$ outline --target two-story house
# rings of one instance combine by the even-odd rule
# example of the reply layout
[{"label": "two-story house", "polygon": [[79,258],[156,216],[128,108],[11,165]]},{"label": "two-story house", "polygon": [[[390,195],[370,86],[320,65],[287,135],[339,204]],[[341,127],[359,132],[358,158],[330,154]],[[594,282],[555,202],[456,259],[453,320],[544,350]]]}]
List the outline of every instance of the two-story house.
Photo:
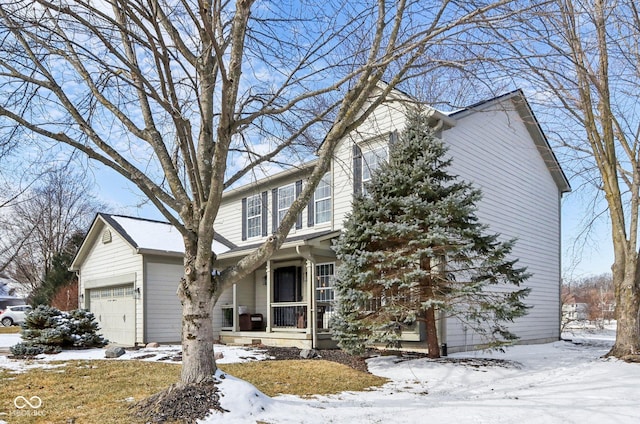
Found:
[{"label": "two-story house", "polygon": [[[453,160],[452,172],[482,189],[483,198],[479,205],[478,217],[495,232],[518,240],[513,253],[533,276],[525,284],[533,289],[526,301],[531,307],[530,314],[511,325],[523,342],[542,342],[559,339],[560,324],[560,198],[570,187],[522,92],[516,91],[449,114],[428,110],[436,133],[446,142]],[[363,184],[370,179],[379,162],[386,159],[391,140],[403,129],[407,108],[414,107],[414,101],[397,92],[392,101],[380,106],[359,130],[341,143],[335,155],[331,169],[324,177],[281,250],[262,267],[221,297],[218,306],[221,310],[220,339],[230,343],[250,343],[259,340],[263,344],[321,347],[332,346],[329,323],[335,297],[332,284],[337,264],[331,246],[332,240],[339,235],[346,215],[350,210],[354,193],[364,190]],[[223,236],[236,246],[218,257],[223,263],[236,261],[261,242],[270,234],[300,191],[313,163],[228,191],[215,224]],[[454,320],[440,319],[441,341],[447,343],[450,350],[463,350],[481,342],[474,333]],[[402,335],[406,343],[423,341],[425,336],[419,327]],[[233,320],[239,313],[246,318],[242,320]]]},{"label": "two-story house", "polygon": [[[531,307],[529,314],[513,323],[512,328],[525,344],[558,340],[560,333],[560,199],[571,188],[522,92],[518,90],[449,114],[427,109],[436,134],[444,140],[453,159],[452,172],[481,189],[484,197],[479,204],[478,218],[507,239],[518,238],[513,254],[532,275],[526,283],[532,290],[526,301]],[[403,129],[407,108],[415,107],[415,101],[396,91],[359,129],[341,142],[334,156],[330,171],[324,176],[281,249],[261,267],[223,294],[214,309],[214,325],[217,337],[224,343],[259,343],[270,345],[324,348],[334,346],[329,325],[335,299],[333,284],[337,264],[331,243],[340,233],[355,193],[361,192],[378,164],[387,157],[391,141]],[[127,343],[180,341],[179,327],[168,323],[180,320],[180,306],[174,291],[182,273],[180,247],[169,249],[135,248],[141,243],[122,225],[114,227],[110,221],[132,224],[125,217],[103,216],[92,228],[73,265],[80,273],[81,306],[92,308],[92,302],[102,303],[101,295],[111,296],[124,284],[134,299],[129,307],[131,317],[122,320],[115,314],[118,327],[127,326]],[[215,225],[220,237],[216,250],[220,268],[231,264],[250,252],[272,232],[302,189],[313,166],[311,162],[226,192]],[[107,273],[100,260],[92,260],[92,251],[110,248],[98,234],[109,229],[115,238],[122,238],[124,247],[140,266],[120,272],[112,260]],[[450,351],[469,349],[481,342],[473,332],[452,319],[442,318],[439,327],[441,343],[448,343]],[[406,345],[423,342],[425,336],[418,326],[402,335]],[[167,314],[161,322],[147,314],[163,309]],[[165,223],[145,221],[145,225],[153,225],[170,232]],[[113,318],[100,324],[111,328]],[[112,287],[110,292],[100,293],[102,287]],[[91,275],[89,286],[83,275]]]}]

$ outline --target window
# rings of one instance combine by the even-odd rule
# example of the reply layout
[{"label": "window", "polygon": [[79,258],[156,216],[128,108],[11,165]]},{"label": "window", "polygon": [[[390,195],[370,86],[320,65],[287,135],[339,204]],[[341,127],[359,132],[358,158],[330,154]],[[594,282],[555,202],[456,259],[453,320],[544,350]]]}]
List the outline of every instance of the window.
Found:
[{"label": "window", "polygon": [[315,214],[314,221],[318,224],[328,222],[331,220],[331,176],[329,172],[323,176],[314,193],[314,206]]},{"label": "window", "polygon": [[333,287],[334,277],[334,264],[332,263],[316,264],[316,298],[318,302],[334,301],[334,291]]},{"label": "window", "polygon": [[364,152],[362,154],[363,163],[362,164],[362,176],[361,180],[362,184],[362,192],[366,193],[365,183],[371,180],[372,175],[379,167],[382,162],[387,159],[387,150],[384,146],[380,148]]},{"label": "window", "polygon": [[262,199],[260,195],[254,195],[246,199],[247,207],[246,206],[247,218],[246,225],[248,238],[257,237],[262,235]]},{"label": "window", "polygon": [[296,195],[295,190],[295,184],[291,184],[286,186],[278,188],[278,194],[277,199],[278,207],[277,211],[278,217],[277,225],[279,225],[282,220],[295,199]]}]

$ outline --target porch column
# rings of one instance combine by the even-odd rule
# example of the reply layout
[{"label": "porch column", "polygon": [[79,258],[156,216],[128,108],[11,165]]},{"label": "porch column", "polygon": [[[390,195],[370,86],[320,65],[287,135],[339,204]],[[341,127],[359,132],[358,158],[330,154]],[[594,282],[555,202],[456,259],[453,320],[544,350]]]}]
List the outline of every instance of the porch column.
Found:
[{"label": "porch column", "polygon": [[232,289],[232,294],[233,316],[233,332],[238,332],[239,330],[239,317],[238,313],[237,294],[237,284],[233,284]]},{"label": "porch column", "polygon": [[314,334],[315,320],[314,293],[314,268],[313,263],[310,259],[306,259],[306,281],[307,293],[306,297],[307,301],[307,309],[308,313],[307,322],[307,328],[306,330],[307,334]]},{"label": "porch column", "polygon": [[267,333],[272,332],[272,279],[271,260],[266,261],[266,279],[267,301],[266,322],[266,326],[265,330]]}]

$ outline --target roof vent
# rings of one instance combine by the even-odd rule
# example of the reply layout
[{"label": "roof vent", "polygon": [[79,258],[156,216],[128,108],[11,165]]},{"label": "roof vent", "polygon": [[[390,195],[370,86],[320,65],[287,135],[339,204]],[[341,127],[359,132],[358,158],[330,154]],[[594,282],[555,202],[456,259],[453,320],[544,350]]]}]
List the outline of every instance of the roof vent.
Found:
[{"label": "roof vent", "polygon": [[105,229],[102,235],[102,243],[105,244],[110,243],[112,240],[112,235],[109,229]]}]

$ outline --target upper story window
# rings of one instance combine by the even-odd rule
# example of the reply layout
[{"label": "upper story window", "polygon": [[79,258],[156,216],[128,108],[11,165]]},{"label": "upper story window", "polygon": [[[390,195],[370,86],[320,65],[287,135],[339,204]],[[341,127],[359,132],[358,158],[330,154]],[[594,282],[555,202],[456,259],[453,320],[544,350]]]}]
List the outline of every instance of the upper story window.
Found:
[{"label": "upper story window", "polygon": [[[289,184],[272,190],[272,232],[278,231],[277,230],[292,204],[302,191],[302,180],[299,180],[294,183]],[[302,216],[300,212],[296,218],[295,229],[299,229],[302,228]]]},{"label": "upper story window", "polygon": [[262,193],[250,196],[242,199],[242,240],[246,240],[250,238],[258,237],[267,235],[267,204],[268,200],[266,191],[262,192]]},{"label": "upper story window", "polygon": [[365,183],[371,180],[371,177],[375,170],[377,170],[382,162],[387,159],[387,150],[385,146],[380,148],[363,152],[362,155],[363,162],[362,167],[362,178],[363,188]]},{"label": "upper story window", "polygon": [[382,162],[387,160],[389,155],[388,150],[398,139],[398,134],[395,130],[388,134],[388,142],[383,143],[383,136],[373,141],[380,147],[376,148],[366,148],[363,150],[358,144],[353,144],[353,190],[354,194],[367,193],[364,184],[372,179],[372,174],[379,168]]},{"label": "upper story window", "polygon": [[295,184],[290,184],[283,187],[278,188],[277,201],[277,225],[279,225],[295,199],[296,195],[295,188]]},{"label": "upper story window", "polygon": [[388,152],[386,147],[381,147],[379,148],[362,152],[361,163],[360,193],[367,194],[366,183],[370,181],[374,172],[379,168],[381,163],[387,159]]},{"label": "upper story window", "polygon": [[262,235],[262,196],[258,194],[258,195],[251,196],[246,199],[246,234],[247,238],[257,237]]},{"label": "upper story window", "polygon": [[314,207],[315,213],[314,220],[316,224],[326,223],[331,221],[331,173],[326,173],[320,181],[314,193]]}]

